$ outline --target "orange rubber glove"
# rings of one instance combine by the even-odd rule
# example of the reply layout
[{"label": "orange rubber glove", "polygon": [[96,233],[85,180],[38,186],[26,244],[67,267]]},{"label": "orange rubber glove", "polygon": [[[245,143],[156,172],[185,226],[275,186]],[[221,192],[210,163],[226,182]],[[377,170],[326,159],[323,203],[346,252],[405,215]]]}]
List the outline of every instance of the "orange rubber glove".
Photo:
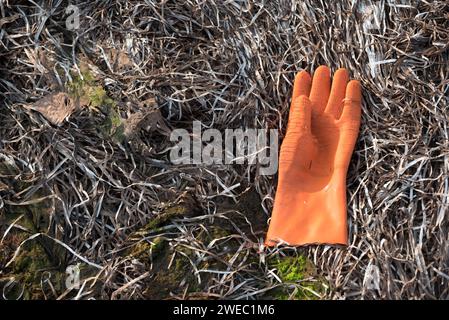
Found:
[{"label": "orange rubber glove", "polygon": [[296,75],[287,131],[281,147],[279,161],[279,177],[273,211],[265,245],[272,246],[282,242],[291,245],[298,245],[319,243],[334,244],[347,244],[346,174],[359,131],[361,114],[361,91],[359,82],[355,80],[348,82],[348,72],[344,69],[336,70],[331,87],[330,71],[328,67],[320,66],[316,71],[312,80],[309,74],[303,71]]}]

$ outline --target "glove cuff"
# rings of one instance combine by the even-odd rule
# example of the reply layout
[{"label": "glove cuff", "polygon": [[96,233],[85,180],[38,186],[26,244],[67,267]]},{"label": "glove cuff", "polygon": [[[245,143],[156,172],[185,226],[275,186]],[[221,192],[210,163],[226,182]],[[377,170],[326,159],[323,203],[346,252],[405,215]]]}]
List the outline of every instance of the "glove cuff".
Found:
[{"label": "glove cuff", "polygon": [[[341,171],[340,173],[335,173],[329,181],[320,188],[316,190],[310,189],[310,185],[308,186],[302,185],[301,182],[291,178],[286,180],[292,181],[291,185],[280,180],[278,184],[272,217],[267,235],[266,246],[273,246],[280,243],[288,244],[294,246],[309,244],[336,244],[347,245],[348,241],[347,232],[346,180],[346,172]],[[284,223],[288,220],[288,224]]]}]

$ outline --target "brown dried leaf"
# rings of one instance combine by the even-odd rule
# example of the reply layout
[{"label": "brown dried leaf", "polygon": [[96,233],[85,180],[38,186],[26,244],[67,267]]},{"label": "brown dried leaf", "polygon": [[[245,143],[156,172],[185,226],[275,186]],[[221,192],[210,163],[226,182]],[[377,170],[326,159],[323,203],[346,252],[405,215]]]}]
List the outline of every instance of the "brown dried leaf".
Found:
[{"label": "brown dried leaf", "polygon": [[160,112],[160,110],[154,107],[155,103],[154,99],[147,99],[143,104],[148,108],[141,108],[141,110],[134,113],[129,116],[124,122],[124,135],[129,139],[135,136],[141,129],[145,129],[147,131],[152,132],[157,130],[165,135],[170,135],[171,129],[166,125],[165,121]]},{"label": "brown dried leaf", "polygon": [[76,110],[76,104],[70,99],[66,93],[62,92],[58,92],[46,96],[31,105],[25,106],[26,109],[38,111],[40,113],[49,121],[56,125],[59,125],[69,116]]},{"label": "brown dried leaf", "polygon": [[114,72],[127,70],[133,66],[133,62],[132,61],[129,57],[127,53],[127,52],[113,48],[112,48],[107,52],[107,56],[111,64],[111,66]]}]

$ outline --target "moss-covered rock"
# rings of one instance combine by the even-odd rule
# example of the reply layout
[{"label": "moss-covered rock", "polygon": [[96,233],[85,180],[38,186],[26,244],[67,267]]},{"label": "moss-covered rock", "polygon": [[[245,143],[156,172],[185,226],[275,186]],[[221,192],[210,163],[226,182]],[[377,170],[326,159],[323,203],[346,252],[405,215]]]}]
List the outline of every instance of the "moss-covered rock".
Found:
[{"label": "moss-covered rock", "polygon": [[145,226],[145,230],[148,231],[154,230],[161,226],[172,219],[177,217],[181,217],[186,215],[189,212],[190,208],[182,204],[178,204],[176,205],[172,205],[165,208],[162,214],[160,214],[153,219]]},{"label": "moss-covered rock", "polygon": [[32,240],[23,245],[19,253],[15,258],[12,266],[12,270],[7,275],[15,280],[15,288],[13,291],[9,291],[8,299],[15,299],[19,298],[17,289],[20,288],[23,293],[21,298],[26,300],[35,299],[42,299],[45,297],[43,287],[42,289],[43,280],[51,281],[53,287],[57,292],[61,293],[64,288],[63,285],[64,273],[57,269],[49,258],[43,246],[36,240]]},{"label": "moss-covered rock", "polygon": [[[171,257],[173,253],[173,249],[166,248],[157,258],[153,267],[154,272],[150,280],[148,282],[144,294],[147,299],[164,299],[169,298],[171,293],[176,294],[189,293],[199,291],[197,278],[192,271],[192,267],[188,257],[193,257],[193,252],[185,248],[179,249],[178,247],[176,256],[170,266]],[[185,255],[178,253],[182,251]]]},{"label": "moss-covered rock", "polygon": [[[7,293],[6,297],[10,299],[22,298],[27,299],[37,299],[43,297],[43,291],[41,287],[43,277],[50,277],[53,285],[57,286],[60,271],[57,267],[61,266],[65,256],[65,251],[55,245],[48,238],[40,236],[24,243],[27,238],[36,233],[45,233],[49,232],[52,210],[52,199],[48,197],[48,191],[41,189],[23,199],[15,199],[14,203],[5,204],[0,211],[0,232],[3,236],[0,246],[0,266],[2,273],[2,279],[0,286],[0,291],[5,289]],[[8,192],[25,194],[24,190],[30,189],[32,179],[24,172],[5,159],[0,164],[0,177],[9,188],[5,192],[5,198],[9,197]],[[20,246],[18,254],[14,256]],[[14,227],[10,228],[13,223]],[[4,234],[8,230],[8,234]]]},{"label": "moss-covered rock", "polygon": [[[24,243],[19,252],[6,272],[6,276],[0,279],[0,290],[6,292],[5,297],[10,300],[21,299],[27,300],[54,299],[67,290],[67,281],[69,275],[66,271],[65,267],[55,262],[53,257],[49,255],[39,238],[35,238]],[[76,265],[80,284],[84,281],[88,281],[86,287],[93,292],[97,292],[101,285],[101,279],[95,279],[95,287],[89,286],[89,281],[93,283],[94,278],[98,270],[84,263],[79,263]]]},{"label": "moss-covered rock", "polygon": [[141,228],[134,232],[129,236],[129,240],[132,241],[139,240],[148,235],[154,233],[158,233],[161,227],[173,219],[191,215],[192,213],[192,208],[189,203],[183,202],[178,204],[171,204],[166,206],[161,213],[154,217],[145,225]]},{"label": "moss-covered rock", "polygon": [[167,246],[167,241],[162,237],[157,237],[152,240],[142,240],[137,242],[128,249],[127,249],[125,254],[128,258],[137,259],[144,263],[148,263],[152,257],[158,256]]}]

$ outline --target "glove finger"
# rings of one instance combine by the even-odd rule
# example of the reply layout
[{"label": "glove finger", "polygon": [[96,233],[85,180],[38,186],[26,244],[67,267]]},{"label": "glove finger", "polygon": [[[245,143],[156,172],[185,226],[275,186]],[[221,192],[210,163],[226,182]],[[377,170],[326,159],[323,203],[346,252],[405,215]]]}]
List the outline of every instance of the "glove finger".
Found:
[{"label": "glove finger", "polygon": [[346,95],[344,101],[344,105],[342,114],[339,121],[345,122],[349,121],[350,122],[360,122],[361,114],[361,89],[360,82],[356,80],[351,80],[348,84],[346,88]]},{"label": "glove finger", "polygon": [[311,116],[312,108],[311,101],[304,95],[303,95],[296,98],[292,104],[291,111],[290,111],[287,135],[295,133],[311,133]]},{"label": "glove finger", "polygon": [[343,101],[345,97],[345,93],[349,77],[347,70],[343,68],[339,68],[335,73],[332,82],[332,86],[328,103],[325,112],[331,115],[337,119],[339,118],[342,112],[343,106]]},{"label": "glove finger", "polygon": [[300,96],[303,95],[309,96],[310,92],[311,84],[311,78],[308,72],[303,70],[297,74],[295,78],[293,90],[292,99],[295,99]]},{"label": "glove finger", "polygon": [[330,70],[326,65],[318,67],[313,76],[311,91],[309,98],[314,108],[314,113],[321,113],[324,111],[328,101],[330,92]]},{"label": "glove finger", "polygon": [[292,116],[301,111],[299,109],[300,104],[298,102],[299,97],[303,95],[308,96],[310,92],[311,82],[311,78],[308,72],[302,71],[296,75],[293,89],[292,100],[289,113],[289,119],[288,121],[290,124]]}]

